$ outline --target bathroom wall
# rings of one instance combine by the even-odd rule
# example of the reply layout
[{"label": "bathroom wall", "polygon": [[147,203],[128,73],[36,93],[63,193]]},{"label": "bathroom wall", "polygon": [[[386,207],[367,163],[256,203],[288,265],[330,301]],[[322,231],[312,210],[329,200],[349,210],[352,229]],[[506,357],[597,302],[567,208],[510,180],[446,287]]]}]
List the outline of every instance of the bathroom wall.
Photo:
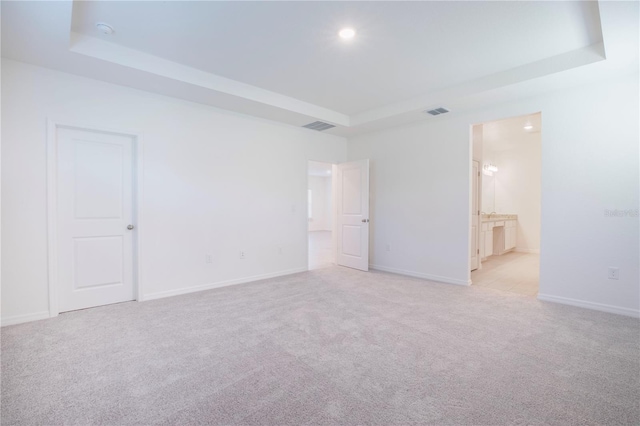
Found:
[{"label": "bathroom wall", "polygon": [[[509,133],[509,139],[500,144],[500,150],[494,150],[492,144],[484,143],[483,163],[493,163],[500,169],[492,177],[483,175],[483,211],[488,213],[492,211],[518,215],[518,225],[516,251],[539,253],[540,246],[541,154],[541,132],[522,132],[518,134]],[[493,197],[494,203],[493,209],[489,208]]]}]

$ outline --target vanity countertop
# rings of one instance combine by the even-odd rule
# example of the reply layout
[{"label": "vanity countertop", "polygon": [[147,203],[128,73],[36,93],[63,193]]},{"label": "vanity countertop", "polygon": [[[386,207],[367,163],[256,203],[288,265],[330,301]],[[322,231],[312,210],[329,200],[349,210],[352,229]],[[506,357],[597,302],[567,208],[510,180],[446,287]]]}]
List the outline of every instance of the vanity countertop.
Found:
[{"label": "vanity countertop", "polygon": [[498,221],[509,220],[517,220],[517,215],[513,214],[482,214],[482,222]]}]

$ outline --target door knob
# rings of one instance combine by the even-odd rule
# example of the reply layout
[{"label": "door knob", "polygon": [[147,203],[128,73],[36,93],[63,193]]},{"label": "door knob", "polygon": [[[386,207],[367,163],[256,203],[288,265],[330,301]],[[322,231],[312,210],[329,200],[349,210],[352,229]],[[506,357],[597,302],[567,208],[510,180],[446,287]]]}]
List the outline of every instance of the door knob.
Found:
[{"label": "door knob", "polygon": [[364,223],[368,223],[369,221],[369,219],[362,219],[361,221]]},{"label": "door knob", "polygon": [[127,226],[128,231],[129,230],[133,230],[134,229],[134,225],[130,224]]}]

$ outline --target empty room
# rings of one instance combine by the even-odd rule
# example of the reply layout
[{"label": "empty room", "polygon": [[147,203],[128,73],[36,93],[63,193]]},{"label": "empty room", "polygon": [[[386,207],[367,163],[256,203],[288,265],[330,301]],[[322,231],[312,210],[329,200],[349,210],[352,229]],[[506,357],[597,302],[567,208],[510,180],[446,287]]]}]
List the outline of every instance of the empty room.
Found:
[{"label": "empty room", "polygon": [[636,1],[80,1],[1,1],[1,268],[0,423],[4,425],[636,425],[640,424],[640,3]]}]

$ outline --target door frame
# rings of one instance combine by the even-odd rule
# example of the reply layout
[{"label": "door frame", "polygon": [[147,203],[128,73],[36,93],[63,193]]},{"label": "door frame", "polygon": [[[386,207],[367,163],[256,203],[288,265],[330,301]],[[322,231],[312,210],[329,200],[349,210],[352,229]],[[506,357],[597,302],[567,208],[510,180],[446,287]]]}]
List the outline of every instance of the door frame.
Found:
[{"label": "door frame", "polygon": [[143,300],[141,269],[139,260],[141,259],[142,205],[143,184],[142,180],[143,172],[143,140],[142,133],[137,131],[126,131],[107,128],[101,126],[64,122],[48,118],[46,139],[47,173],[47,257],[48,264],[47,275],[49,297],[49,317],[56,317],[59,313],[58,282],[58,250],[57,246],[58,232],[57,204],[58,200],[58,167],[57,163],[58,149],[57,130],[63,128],[96,132],[113,134],[131,137],[133,141],[132,152],[133,156],[132,169],[133,184],[132,193],[133,221],[136,225],[136,231],[133,235],[133,281],[134,293],[138,302]]},{"label": "door frame", "polygon": [[[469,159],[469,170],[472,170],[473,165],[473,161],[479,161],[481,169],[484,162],[484,157],[479,158],[474,158],[473,126],[512,118],[516,118],[528,115],[540,114],[542,119],[543,111],[540,109],[532,112],[526,110],[520,111],[516,114],[512,114],[504,116],[490,116],[481,121],[469,123],[469,143],[468,147]],[[480,187],[479,196],[479,207],[482,211],[483,194],[482,193],[484,174],[480,172],[480,178],[479,183]],[[469,248],[471,245],[472,215],[471,209],[469,209],[469,223],[468,228]],[[472,193],[473,178],[470,171],[469,178],[469,199],[471,203]],[[470,265],[470,256],[468,256],[467,269],[469,278],[468,281],[469,285],[472,285]],[[539,200],[541,216],[543,209],[543,195],[541,186],[540,200]],[[540,250],[538,254],[540,254],[542,249],[542,224],[541,222],[540,237]],[[545,146],[541,128],[541,133],[540,138],[541,150]],[[542,274],[542,263],[540,263],[538,271],[539,277],[539,284]],[[482,213],[479,219],[480,225],[478,228],[479,233],[481,232],[482,222]],[[482,261],[479,257],[479,269],[482,269]],[[540,165],[542,171],[543,169],[543,160],[541,158]],[[542,178],[544,173],[541,171]]]},{"label": "door frame", "polygon": [[[478,188],[477,198],[479,214],[476,238],[477,244],[479,248],[481,243],[482,221],[482,208],[483,196],[482,192],[483,184],[483,175],[481,171],[484,160],[482,156],[478,158],[474,156],[474,135],[473,130],[474,126],[483,124],[492,120],[487,120],[473,123],[469,123],[468,151],[469,153],[469,201],[470,203],[468,228],[469,248],[467,260],[468,285],[473,285],[471,274],[471,263],[470,250],[472,241],[473,217],[473,213],[471,208],[473,204],[473,163],[478,162],[480,174],[477,182]],[[482,270],[482,258],[478,253],[478,267],[475,271]]]},{"label": "door frame", "polygon": [[[481,265],[480,248],[480,237],[482,225],[481,214],[481,194],[482,184],[480,159],[473,158],[472,154],[471,169],[471,207],[473,207],[474,198],[473,195],[473,183],[474,179],[473,170],[474,163],[478,163],[478,171],[476,185],[476,195],[475,199],[477,208],[478,223],[476,229],[476,247],[475,245],[477,260],[477,268],[471,271],[471,255],[469,261],[469,268],[470,272],[482,269]],[[471,222],[470,229],[473,230],[473,209],[471,212]],[[473,233],[469,232],[471,236],[470,241],[470,247],[473,240]]]}]

